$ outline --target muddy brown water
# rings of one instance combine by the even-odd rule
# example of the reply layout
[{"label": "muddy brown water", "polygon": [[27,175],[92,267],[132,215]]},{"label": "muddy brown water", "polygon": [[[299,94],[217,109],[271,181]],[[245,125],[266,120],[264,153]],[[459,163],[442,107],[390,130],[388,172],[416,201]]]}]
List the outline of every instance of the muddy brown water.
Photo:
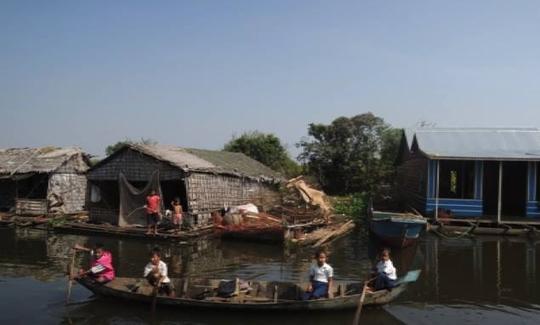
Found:
[{"label": "muddy brown water", "polygon": [[[351,324],[354,311],[313,313],[240,313],[163,308],[159,308],[155,314],[150,313],[150,306],[118,302],[110,299],[99,299],[85,303],[92,294],[80,286],[73,287],[72,301],[82,303],[66,307],[64,303],[66,283],[64,274],[68,260],[68,248],[75,243],[90,245],[97,242],[103,242],[113,254],[118,274],[122,276],[139,276],[148,259],[147,252],[157,244],[162,248],[172,277],[197,276],[219,278],[239,277],[266,280],[297,281],[304,280],[311,261],[312,250],[286,250],[278,246],[210,240],[201,240],[192,245],[169,245],[138,240],[49,234],[43,231],[27,229],[0,229],[0,324],[247,324]],[[362,324],[540,324],[540,275],[536,272],[540,267],[540,241],[514,238],[483,237],[455,239],[442,239],[426,234],[415,247],[393,252],[393,259],[400,274],[410,269],[422,269],[422,274],[418,282],[410,286],[407,292],[390,305],[374,308],[365,308],[362,313]],[[333,244],[331,250],[330,262],[338,280],[359,280],[365,278],[371,266],[371,257],[379,247],[364,233],[357,231]],[[86,259],[82,255],[77,262],[84,263]]]}]

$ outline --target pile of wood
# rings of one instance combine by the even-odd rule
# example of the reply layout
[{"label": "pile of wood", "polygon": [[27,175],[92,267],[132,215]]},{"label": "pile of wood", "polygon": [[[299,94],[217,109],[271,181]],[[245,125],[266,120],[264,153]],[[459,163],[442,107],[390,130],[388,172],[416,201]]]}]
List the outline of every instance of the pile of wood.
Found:
[{"label": "pile of wood", "polygon": [[319,247],[326,245],[339,238],[345,235],[354,229],[355,225],[353,221],[343,218],[333,218],[333,221],[329,224],[320,225],[311,229],[311,231],[306,231],[306,229],[310,229],[305,225],[293,225],[287,227],[286,239],[291,243],[298,245],[305,246]]},{"label": "pile of wood", "polygon": [[344,235],[354,228],[354,223],[348,219],[334,216],[328,198],[325,193],[307,184],[303,177],[292,178],[287,182],[282,192],[282,205],[273,208],[267,213],[234,209],[223,217],[217,216],[217,212],[213,214],[214,223],[219,234],[224,238],[229,238],[249,240],[286,243],[290,242],[300,245],[310,245],[317,247],[328,243]]},{"label": "pile of wood", "polygon": [[217,212],[213,214],[214,224],[217,232],[222,238],[229,239],[238,239],[258,241],[269,242],[283,242],[283,223],[282,219],[267,213],[261,212],[252,212],[240,211],[242,212],[228,213],[223,217],[217,214]]},{"label": "pile of wood", "polygon": [[319,220],[329,221],[332,214],[332,208],[327,196],[323,191],[317,189],[308,183],[302,175],[287,181],[283,190],[282,206],[276,208],[273,212],[284,217],[290,223],[294,224],[298,223],[313,222]]}]

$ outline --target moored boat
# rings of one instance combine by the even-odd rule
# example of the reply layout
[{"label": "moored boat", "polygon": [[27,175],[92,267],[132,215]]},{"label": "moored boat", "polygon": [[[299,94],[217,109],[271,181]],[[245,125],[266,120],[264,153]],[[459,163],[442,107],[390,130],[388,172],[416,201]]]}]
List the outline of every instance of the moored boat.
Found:
[{"label": "moored boat", "polygon": [[[238,280],[233,280],[234,293],[229,296],[219,296],[219,289],[225,280],[199,279],[171,279],[176,289],[176,297],[159,296],[153,297],[153,287],[148,284],[146,280],[134,278],[118,278],[104,285],[98,283],[89,278],[83,278],[76,281],[97,295],[111,297],[129,301],[151,303],[155,300],[155,304],[180,308],[182,307],[214,309],[273,311],[296,311],[346,309],[356,308],[362,292],[363,284],[359,282],[351,282],[335,281],[333,288],[333,298],[313,300],[302,300],[302,296],[307,283],[297,283],[262,281],[245,281],[241,287]],[[406,288],[408,283],[416,281],[421,271],[416,270],[399,279],[396,287],[390,290],[380,290],[366,294],[364,302],[365,306],[386,304],[397,298]]]},{"label": "moored boat", "polygon": [[415,243],[418,239],[422,231],[426,226],[427,220],[421,216],[409,213],[384,212],[371,210],[369,219],[370,227],[370,231],[385,244],[397,248],[408,247]]}]

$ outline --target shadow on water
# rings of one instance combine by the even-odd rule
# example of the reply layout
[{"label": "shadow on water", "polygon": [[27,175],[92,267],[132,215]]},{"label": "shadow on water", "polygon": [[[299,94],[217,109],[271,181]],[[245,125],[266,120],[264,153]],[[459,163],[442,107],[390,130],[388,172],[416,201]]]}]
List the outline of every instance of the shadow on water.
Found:
[{"label": "shadow on water", "polygon": [[[44,231],[0,229],[0,299],[4,302],[0,308],[0,322],[9,323],[94,324],[98,323],[207,324],[295,324],[299,323],[320,324],[351,324],[353,310],[310,314],[276,313],[271,314],[204,311],[186,309],[178,310],[162,307],[154,316],[147,305],[125,303],[109,299],[98,299],[88,303],[66,307],[64,303],[66,279],[64,274],[70,247],[77,243],[89,245],[101,242],[113,253],[117,273],[122,276],[139,277],[148,259],[148,252],[158,244],[162,248],[171,276],[175,277],[254,278],[262,280],[305,281],[312,254],[312,249],[288,250],[276,246],[214,240],[196,242],[192,245],[167,245],[137,240],[48,234]],[[492,324],[535,323],[540,316],[540,287],[537,272],[540,260],[538,243],[518,238],[477,237],[473,239],[444,240],[427,235],[416,246],[392,252],[394,262],[400,275],[411,269],[422,269],[421,278],[393,303],[383,308],[365,308],[361,321],[368,323],[401,324],[488,323]],[[330,260],[338,280],[358,281],[367,278],[379,246],[363,232],[357,231],[330,246]],[[72,301],[86,301],[92,294],[80,286],[74,286]],[[87,263],[87,255],[78,255],[78,263]]]}]

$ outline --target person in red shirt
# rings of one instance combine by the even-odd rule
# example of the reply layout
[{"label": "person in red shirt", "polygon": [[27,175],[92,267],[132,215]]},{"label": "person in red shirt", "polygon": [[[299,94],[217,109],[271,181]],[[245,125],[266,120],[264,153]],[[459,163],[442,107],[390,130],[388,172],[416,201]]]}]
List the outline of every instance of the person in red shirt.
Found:
[{"label": "person in red shirt", "polygon": [[146,199],[147,226],[147,234],[152,234],[157,235],[157,225],[159,221],[160,217],[160,202],[161,198],[157,194],[155,190],[152,190]]}]

